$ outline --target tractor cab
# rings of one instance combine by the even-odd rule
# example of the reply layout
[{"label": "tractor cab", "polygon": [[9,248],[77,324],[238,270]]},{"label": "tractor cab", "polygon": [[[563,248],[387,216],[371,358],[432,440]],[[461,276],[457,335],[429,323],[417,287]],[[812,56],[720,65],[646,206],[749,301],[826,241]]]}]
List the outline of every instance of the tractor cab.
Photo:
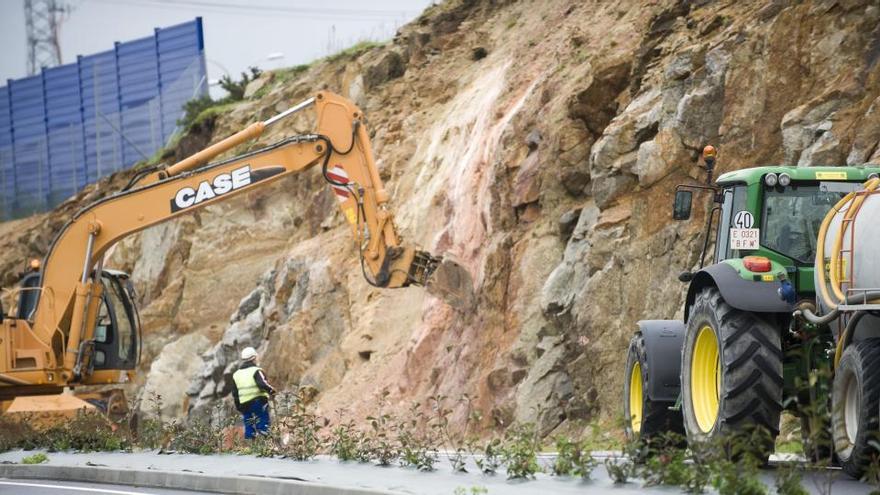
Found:
[{"label": "tractor cab", "polygon": [[[802,168],[777,166],[752,168],[726,173],[720,176],[714,186],[696,186],[697,189],[710,189],[713,193],[713,205],[707,220],[705,245],[714,236],[714,262],[740,263],[734,260],[750,259],[739,271],[746,278],[753,278],[755,274],[773,273],[783,270],[794,291],[800,296],[810,296],[815,293],[813,268],[820,225],[828,212],[845,194],[859,189],[864,182],[878,175],[880,169],[860,167],[824,167]],[[679,186],[673,208],[673,219],[682,220],[690,216],[693,186]],[[706,254],[704,249],[700,261],[700,269]],[[768,268],[756,272],[748,267]]]}]

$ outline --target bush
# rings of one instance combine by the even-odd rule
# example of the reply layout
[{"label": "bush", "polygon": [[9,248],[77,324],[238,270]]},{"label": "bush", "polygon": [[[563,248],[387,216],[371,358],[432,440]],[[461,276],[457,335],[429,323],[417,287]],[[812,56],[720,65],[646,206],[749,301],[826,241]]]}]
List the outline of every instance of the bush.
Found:
[{"label": "bush", "polygon": [[239,101],[243,99],[245,90],[248,84],[259,77],[263,73],[260,69],[252,66],[248,68],[249,73],[247,72],[242,72],[240,80],[236,81],[234,80],[227,74],[221,77],[219,81],[221,88],[227,91],[228,95],[225,101]]},{"label": "bush", "polygon": [[487,474],[495,474],[502,464],[503,446],[501,440],[497,438],[493,438],[480,448],[473,449],[479,451],[483,454],[475,457],[475,463],[482,473]]},{"label": "bush", "polygon": [[590,453],[584,442],[573,441],[566,437],[558,436],[555,441],[557,456],[552,467],[553,474],[560,476],[574,476],[589,479],[591,474],[597,463]]},{"label": "bush", "polygon": [[319,433],[323,427],[324,420],[308,410],[305,400],[301,392],[281,394],[276,402],[276,418],[275,423],[286,436],[281,448],[282,454],[296,460],[306,460],[313,459],[324,447],[324,442]]},{"label": "bush", "polygon": [[118,427],[112,423],[100,412],[80,410],[70,421],[54,425],[37,436],[42,437],[38,443],[51,451],[60,451],[73,450],[86,452],[95,451],[111,451],[124,449],[129,447],[129,441],[122,433],[118,431]]},{"label": "bush", "polygon": [[538,439],[535,427],[531,423],[510,428],[505,435],[505,439],[502,454],[508,478],[533,478],[541,469],[537,462]]},{"label": "bush", "polygon": [[362,435],[359,431],[355,429],[353,421],[338,424],[331,432],[330,451],[339,461],[350,461],[358,459],[358,450]]}]

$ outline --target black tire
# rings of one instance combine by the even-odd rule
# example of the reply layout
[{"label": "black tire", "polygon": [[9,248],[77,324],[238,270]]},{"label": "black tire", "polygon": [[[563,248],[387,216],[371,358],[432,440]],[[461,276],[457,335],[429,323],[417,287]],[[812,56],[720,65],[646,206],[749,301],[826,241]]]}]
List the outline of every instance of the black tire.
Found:
[{"label": "black tire", "polygon": [[[732,438],[736,435],[756,435],[741,444],[760,461],[764,463],[772,452],[779,429],[783,391],[781,332],[758,315],[735,309],[725,302],[717,288],[707,287],[699,292],[690,311],[682,353],[681,381],[683,418],[689,444],[699,446]],[[706,327],[711,329],[717,343],[720,379],[717,414],[707,430],[700,427],[694,408],[692,388],[692,361],[698,333]],[[744,452],[734,447],[731,453],[738,456]]]},{"label": "black tire", "polygon": [[[661,439],[675,440],[669,434],[673,437],[678,436],[682,439],[684,432],[681,411],[669,409],[675,405],[675,401],[653,401],[648,398],[647,389],[648,366],[646,346],[641,332],[637,332],[631,339],[627,355],[624,385],[624,404],[625,432],[627,440],[641,447],[650,446],[654,440]],[[642,416],[640,428],[636,432],[633,426],[630,399],[630,378],[634,367],[638,363],[641,369],[642,399]]]},{"label": "black tire", "polygon": [[[873,455],[879,453],[870,443],[877,440],[878,418],[880,411],[880,339],[870,339],[850,345],[844,352],[835,373],[832,391],[832,409],[831,420],[834,446],[841,468],[848,474],[858,480],[865,472]],[[848,425],[856,430],[847,432],[847,418],[856,420]]]}]

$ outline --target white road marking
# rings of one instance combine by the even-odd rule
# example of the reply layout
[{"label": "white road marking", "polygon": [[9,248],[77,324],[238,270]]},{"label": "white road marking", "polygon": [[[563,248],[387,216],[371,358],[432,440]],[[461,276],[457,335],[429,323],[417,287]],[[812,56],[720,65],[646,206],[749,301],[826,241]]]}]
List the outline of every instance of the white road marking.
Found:
[{"label": "white road marking", "polygon": [[109,494],[116,495],[145,495],[149,492],[136,492],[105,489],[97,488],[79,487],[60,485],[55,485],[32,483],[13,482],[5,481],[0,481],[0,485],[18,486],[27,487],[43,488],[74,491]]}]

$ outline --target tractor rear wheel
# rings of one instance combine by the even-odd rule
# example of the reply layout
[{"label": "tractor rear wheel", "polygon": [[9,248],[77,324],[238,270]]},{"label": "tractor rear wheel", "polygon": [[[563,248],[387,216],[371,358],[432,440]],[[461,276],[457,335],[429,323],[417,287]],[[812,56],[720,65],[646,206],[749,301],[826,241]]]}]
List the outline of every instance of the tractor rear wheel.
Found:
[{"label": "tractor rear wheel", "polygon": [[682,354],[681,380],[683,417],[689,444],[696,445],[730,439],[735,435],[757,435],[732,448],[732,454],[750,453],[763,463],[772,452],[779,430],[783,385],[780,331],[756,314],[735,309],[725,302],[717,288],[709,287],[698,293],[689,314]]},{"label": "tractor rear wheel", "polygon": [[844,352],[835,373],[832,394],[832,436],[836,454],[842,468],[847,474],[858,479],[864,474],[873,457],[879,451],[872,445],[878,430],[878,415],[880,407],[880,339],[869,339],[850,345]]},{"label": "tractor rear wheel", "polygon": [[631,339],[627,355],[624,390],[624,403],[625,433],[628,441],[640,444],[644,447],[649,447],[655,439],[661,439],[665,434],[672,433],[682,436],[684,432],[680,410],[672,410],[675,401],[657,401],[649,399],[647,391],[648,379],[648,365],[646,347],[643,335],[639,331]]}]

